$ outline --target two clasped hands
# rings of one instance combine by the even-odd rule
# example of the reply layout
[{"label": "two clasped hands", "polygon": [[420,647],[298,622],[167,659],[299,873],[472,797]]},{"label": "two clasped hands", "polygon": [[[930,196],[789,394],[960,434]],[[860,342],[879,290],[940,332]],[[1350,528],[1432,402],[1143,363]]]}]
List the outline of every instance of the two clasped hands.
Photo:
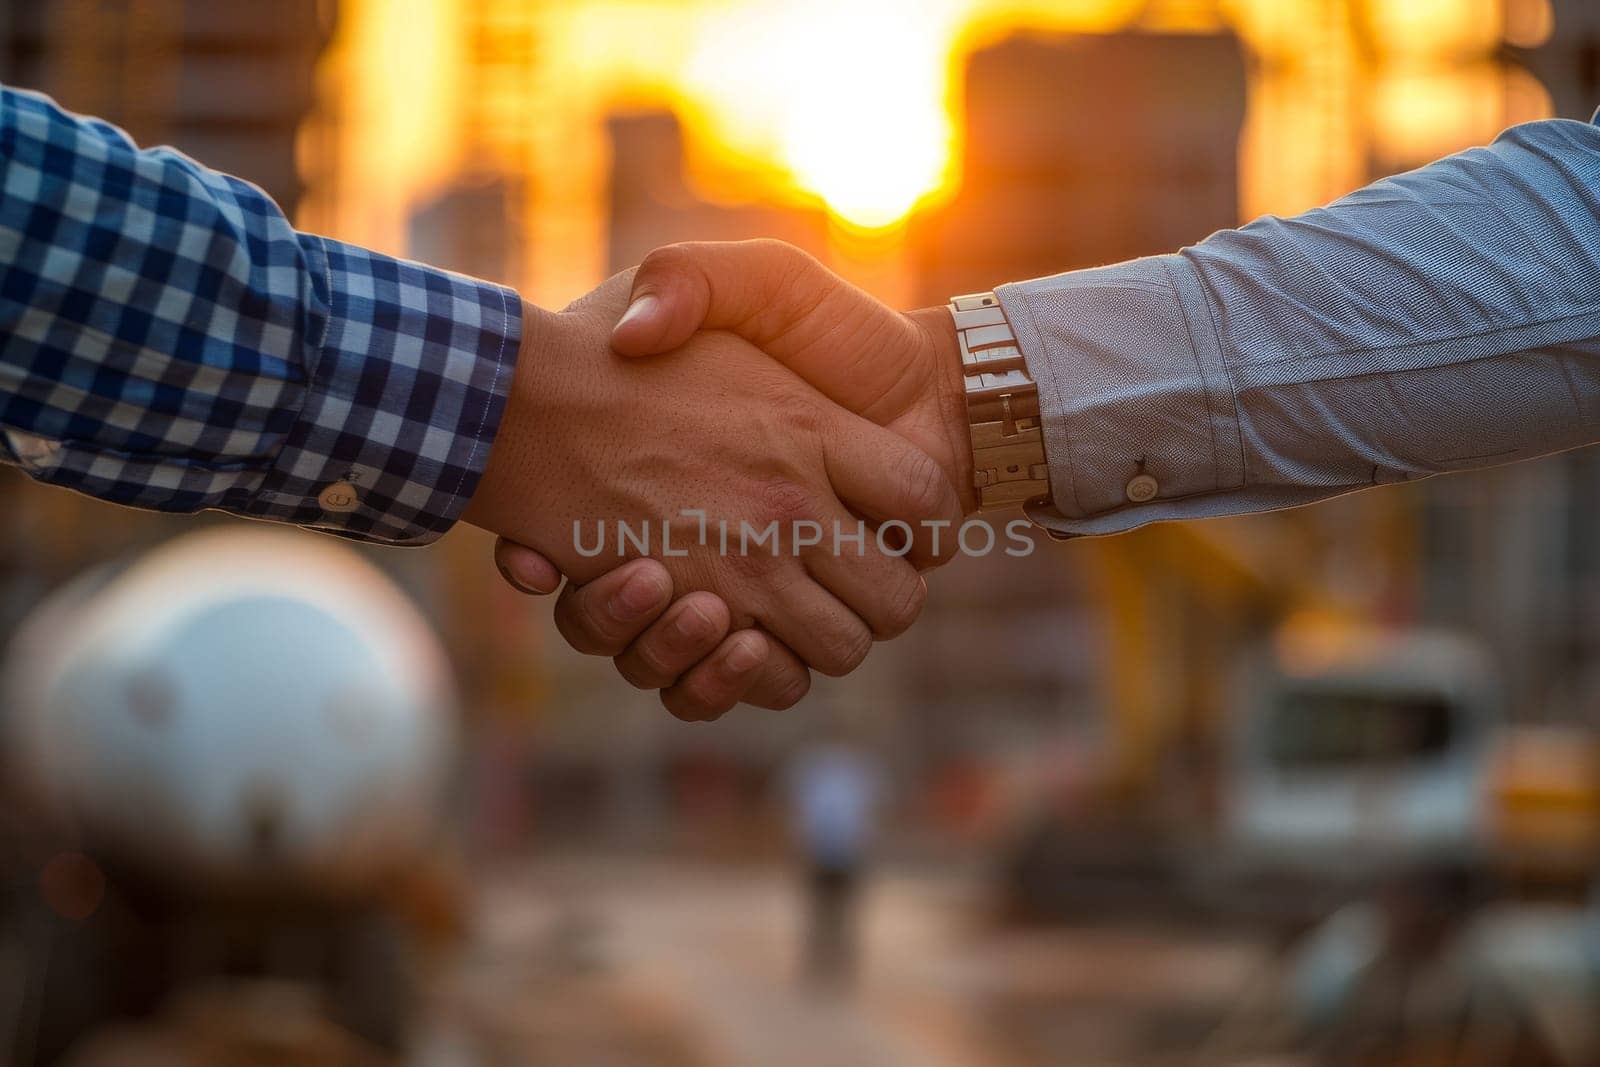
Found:
[{"label": "two clasped hands", "polygon": [[[496,562],[509,582],[526,592],[549,593],[567,576],[554,616],[565,639],[581,652],[613,656],[619,673],[636,687],[659,689],[666,708],[682,719],[712,719],[740,703],[787,708],[807,693],[811,670],[842,676],[861,664],[874,640],[896,637],[916,619],[927,595],[922,573],[951,555],[951,531],[975,508],[960,355],[952,321],[944,307],[900,314],[834,275],[807,254],[776,241],[668,246],[556,314],[529,307],[510,399],[482,481],[463,517],[500,535]],[[777,540],[753,541],[742,533],[774,530]]]}]

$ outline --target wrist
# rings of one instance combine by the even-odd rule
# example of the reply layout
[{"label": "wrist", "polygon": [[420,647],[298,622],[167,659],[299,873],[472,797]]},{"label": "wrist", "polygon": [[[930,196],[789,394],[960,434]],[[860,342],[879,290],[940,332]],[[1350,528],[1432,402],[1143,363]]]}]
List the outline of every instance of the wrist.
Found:
[{"label": "wrist", "polygon": [[965,515],[977,511],[979,502],[974,480],[974,465],[966,404],[964,376],[960,348],[953,321],[947,309],[941,306],[909,312],[908,316],[922,334],[924,347],[930,357],[932,400],[931,408],[940,432],[948,443],[946,473],[956,490]]},{"label": "wrist", "polygon": [[1038,389],[997,293],[984,292],[953,296],[948,309],[960,355],[974,485],[980,510],[1007,508],[1049,502],[1051,495],[1048,460],[1044,447]]},{"label": "wrist", "polygon": [[523,327],[505,411],[493,439],[487,443],[490,456],[477,488],[460,517],[465,522],[501,535],[516,537],[527,532],[514,529],[528,510],[528,496],[540,488],[529,479],[533,457],[527,431],[530,426],[545,420],[539,408],[544,391],[535,381],[559,357],[562,349],[560,316],[523,300]]}]

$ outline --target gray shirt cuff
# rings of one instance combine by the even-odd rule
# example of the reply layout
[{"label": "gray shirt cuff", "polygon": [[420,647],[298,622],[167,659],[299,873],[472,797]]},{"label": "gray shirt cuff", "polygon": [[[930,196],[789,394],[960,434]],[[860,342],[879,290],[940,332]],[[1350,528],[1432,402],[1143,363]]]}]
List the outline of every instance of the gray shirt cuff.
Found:
[{"label": "gray shirt cuff", "polygon": [[[1051,473],[1053,504],[1029,510],[1031,518],[1053,531],[1069,535],[1111,534],[1156,521],[1194,518],[1250,509],[1234,492],[1244,487],[1244,465],[1236,404],[1207,303],[1191,266],[1178,255],[1153,257],[1003,286],[997,291],[1039,390],[1045,442]],[[1155,480],[1156,495],[1146,501],[1128,487],[1141,474]],[[1302,501],[1276,501],[1264,506],[1284,506]]]}]

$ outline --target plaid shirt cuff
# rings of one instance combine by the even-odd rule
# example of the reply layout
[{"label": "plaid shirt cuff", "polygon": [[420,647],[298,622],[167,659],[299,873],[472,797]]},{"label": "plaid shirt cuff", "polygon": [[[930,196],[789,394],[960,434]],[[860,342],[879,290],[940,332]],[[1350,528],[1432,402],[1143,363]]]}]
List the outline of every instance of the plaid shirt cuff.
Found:
[{"label": "plaid shirt cuff", "polygon": [[323,529],[359,539],[405,544],[431,542],[453,523],[478,485],[509,389],[522,329],[520,298],[512,291],[296,231],[262,191],[165,148],[141,150],[114,126],[65,112],[42,95],[0,87],[0,457],[37,479],[120,504],[177,512],[213,509]]},{"label": "plaid shirt cuff", "polygon": [[522,302],[515,291],[322,238],[308,237],[303,240],[311,275],[327,286],[329,310],[319,344],[313,346],[302,403],[270,470],[240,513],[385,543],[419,545],[435,540],[454,523],[479,483],[506,401],[520,343]]}]

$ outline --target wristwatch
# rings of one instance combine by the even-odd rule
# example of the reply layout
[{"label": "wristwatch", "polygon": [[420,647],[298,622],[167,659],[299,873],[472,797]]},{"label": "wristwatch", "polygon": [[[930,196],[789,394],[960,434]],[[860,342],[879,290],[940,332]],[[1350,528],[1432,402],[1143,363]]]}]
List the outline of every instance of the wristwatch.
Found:
[{"label": "wristwatch", "polygon": [[1038,392],[997,296],[993,292],[952,297],[949,304],[960,347],[974,466],[974,482],[981,511],[1049,501],[1050,495],[1049,475],[1040,422]]}]

